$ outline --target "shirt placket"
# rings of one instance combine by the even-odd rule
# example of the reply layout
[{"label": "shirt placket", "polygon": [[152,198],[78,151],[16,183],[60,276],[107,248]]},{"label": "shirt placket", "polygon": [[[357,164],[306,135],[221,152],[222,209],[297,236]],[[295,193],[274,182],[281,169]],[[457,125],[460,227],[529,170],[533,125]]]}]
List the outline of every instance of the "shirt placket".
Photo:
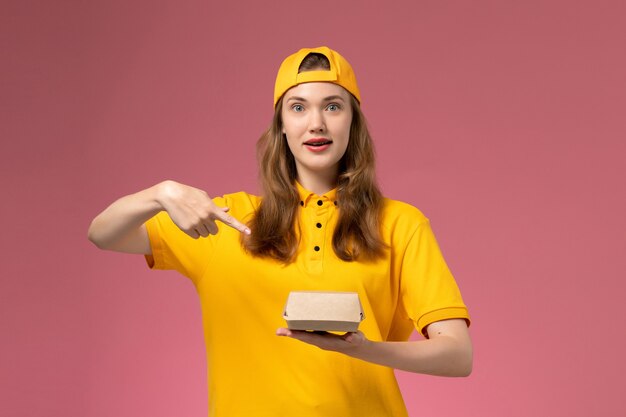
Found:
[{"label": "shirt placket", "polygon": [[306,267],[309,272],[315,274],[323,272],[323,262],[326,251],[331,249],[332,242],[327,242],[328,225],[331,212],[334,202],[325,197],[312,196],[309,200],[306,208],[308,212],[305,222],[304,228],[306,228],[309,238],[306,243],[307,247],[305,247],[307,263]]}]

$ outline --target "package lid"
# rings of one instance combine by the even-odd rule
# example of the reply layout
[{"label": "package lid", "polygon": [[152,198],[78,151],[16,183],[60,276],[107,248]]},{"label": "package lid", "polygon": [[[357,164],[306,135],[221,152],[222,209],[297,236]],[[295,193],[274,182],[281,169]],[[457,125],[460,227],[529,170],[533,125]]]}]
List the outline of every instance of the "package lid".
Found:
[{"label": "package lid", "polygon": [[283,316],[287,323],[289,329],[298,330],[340,331],[353,332],[357,330],[360,322],[365,318],[358,294],[354,292],[297,291],[292,291],[288,297]]}]

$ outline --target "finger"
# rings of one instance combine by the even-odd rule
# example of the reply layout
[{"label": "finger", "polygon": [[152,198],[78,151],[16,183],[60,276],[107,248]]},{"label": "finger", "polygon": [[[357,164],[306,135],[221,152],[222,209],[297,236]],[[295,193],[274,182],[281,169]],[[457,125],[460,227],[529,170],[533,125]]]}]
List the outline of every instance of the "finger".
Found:
[{"label": "finger", "polygon": [[207,220],[204,224],[203,222],[204,227],[207,229],[208,233],[214,235],[218,233],[219,229],[215,222],[211,220]]},{"label": "finger", "polygon": [[200,236],[199,232],[195,229],[197,228],[193,228],[191,229],[187,229],[183,230],[185,233],[194,239],[198,239]]},{"label": "finger", "polygon": [[224,211],[216,213],[216,218],[225,224],[241,232],[249,235],[251,232],[249,228],[238,220]]},{"label": "finger", "polygon": [[204,237],[208,237],[210,233],[210,232],[206,225],[204,224],[199,224],[195,229],[199,236]]},{"label": "finger", "polygon": [[308,343],[312,344],[319,345],[333,341],[342,340],[343,342],[342,336],[337,335],[323,331],[309,331],[293,330],[281,328],[277,330],[276,334],[280,336],[286,336]]},{"label": "finger", "polygon": [[357,333],[353,332],[349,332],[345,334],[342,337],[343,340],[349,343],[353,343],[356,339],[358,337]]},{"label": "finger", "polygon": [[291,336],[292,334],[290,330],[286,328],[280,328],[276,330],[276,335],[281,336]]},{"label": "finger", "polygon": [[[293,330],[281,328],[277,330],[276,334],[280,336],[285,336],[307,343],[312,343],[315,341],[315,337],[321,337],[310,332]],[[309,337],[313,335],[313,338]]]},{"label": "finger", "polygon": [[306,339],[308,335],[313,335],[316,333],[312,332],[297,330],[293,330],[286,328],[280,328],[275,332],[279,336],[285,336],[304,341],[304,339]]}]

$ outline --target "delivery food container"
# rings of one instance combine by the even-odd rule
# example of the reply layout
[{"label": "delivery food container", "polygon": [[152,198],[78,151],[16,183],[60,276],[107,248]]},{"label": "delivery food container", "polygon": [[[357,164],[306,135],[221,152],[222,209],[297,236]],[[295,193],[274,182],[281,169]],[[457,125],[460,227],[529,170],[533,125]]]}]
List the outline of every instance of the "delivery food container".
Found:
[{"label": "delivery food container", "polygon": [[354,292],[296,291],[292,291],[289,295],[286,303],[283,316],[289,329],[294,330],[356,332],[361,321],[365,318],[358,294]]}]

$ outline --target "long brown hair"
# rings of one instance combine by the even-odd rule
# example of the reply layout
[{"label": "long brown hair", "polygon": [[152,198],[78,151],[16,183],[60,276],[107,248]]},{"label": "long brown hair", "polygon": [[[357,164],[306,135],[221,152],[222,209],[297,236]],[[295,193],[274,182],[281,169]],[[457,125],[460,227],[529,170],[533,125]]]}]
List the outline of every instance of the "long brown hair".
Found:
[{"label": "long brown hair", "polygon": [[[372,139],[358,101],[350,94],[353,115],[347,149],[341,161],[337,183],[338,221],[332,239],[333,249],[337,256],[344,261],[369,260],[382,256],[386,246],[380,236],[380,218],[383,202],[383,197],[376,183],[374,150]],[[277,103],[272,123],[257,142],[257,155],[260,166],[260,180],[263,191],[263,199],[248,225],[252,231],[252,235],[242,235],[244,248],[254,256],[269,257],[288,263],[292,261],[298,249],[297,217],[300,197],[295,184],[297,176],[296,164],[282,131],[282,97]],[[326,56],[319,54],[309,54],[302,62],[299,72],[314,70],[329,70],[330,66]]]}]

